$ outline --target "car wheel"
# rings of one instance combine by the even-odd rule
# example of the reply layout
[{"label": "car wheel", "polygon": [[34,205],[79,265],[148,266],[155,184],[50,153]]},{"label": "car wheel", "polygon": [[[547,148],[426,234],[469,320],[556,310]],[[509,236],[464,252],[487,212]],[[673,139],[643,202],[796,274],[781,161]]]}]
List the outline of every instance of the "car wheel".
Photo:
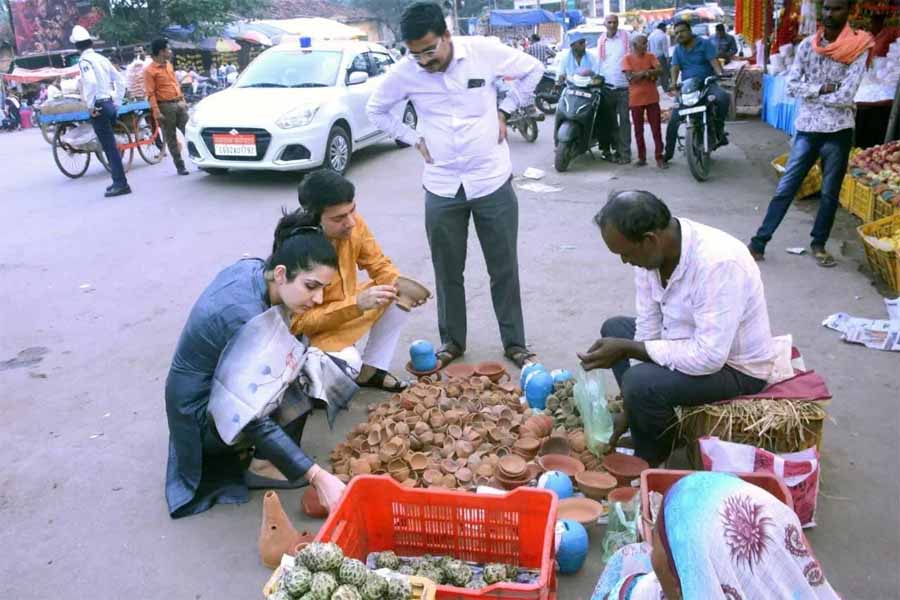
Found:
[{"label": "car wheel", "polygon": [[327,168],[341,174],[345,173],[350,163],[351,144],[349,135],[343,127],[336,126],[332,128],[326,146],[326,153],[324,165]]},{"label": "car wheel", "polygon": [[[417,125],[417,114],[412,104],[408,103],[403,114],[403,123],[413,129],[416,129]],[[396,143],[398,147],[405,148],[410,146],[407,143],[397,140]]]},{"label": "car wheel", "polygon": [[206,167],[199,167],[199,170],[207,174],[220,176],[228,173],[228,169],[224,168]]}]

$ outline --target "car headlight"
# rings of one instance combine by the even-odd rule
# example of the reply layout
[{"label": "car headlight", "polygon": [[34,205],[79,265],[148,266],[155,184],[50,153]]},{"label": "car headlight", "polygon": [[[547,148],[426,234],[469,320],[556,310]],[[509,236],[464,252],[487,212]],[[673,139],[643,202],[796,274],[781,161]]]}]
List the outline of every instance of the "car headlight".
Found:
[{"label": "car headlight", "polygon": [[690,107],[696,105],[699,101],[701,93],[698,89],[698,91],[693,92],[682,95],[682,103],[686,106]]},{"label": "car headlight", "polygon": [[296,107],[285,113],[276,120],[276,125],[283,129],[288,129],[306,126],[311,122],[320,106],[305,105]]}]

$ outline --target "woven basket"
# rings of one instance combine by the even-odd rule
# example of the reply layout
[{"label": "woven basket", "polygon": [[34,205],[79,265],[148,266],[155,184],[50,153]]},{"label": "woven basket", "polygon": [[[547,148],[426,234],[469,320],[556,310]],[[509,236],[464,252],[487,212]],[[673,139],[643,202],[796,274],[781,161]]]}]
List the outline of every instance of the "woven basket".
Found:
[{"label": "woven basket", "polygon": [[877,272],[893,291],[900,292],[900,249],[887,250],[882,248],[878,243],[878,238],[892,237],[900,231],[900,213],[895,215],[862,225],[857,230],[863,241],[865,251],[868,262],[873,271]]},{"label": "woven basket", "polygon": [[[764,449],[778,454],[796,452],[815,446],[821,451],[827,402],[818,401],[772,400],[755,400],[737,400],[698,407],[676,407],[678,436],[687,446],[688,458],[693,468],[702,469],[698,440],[705,436],[715,436],[725,441],[745,444]],[[791,403],[801,409],[804,416],[799,427],[785,425],[767,430],[762,437],[753,425],[760,422],[770,410],[773,403]]]},{"label": "woven basket", "polygon": [[872,221],[877,221],[891,216],[900,215],[900,206],[895,205],[888,201],[883,199],[880,195],[876,194],[874,199],[873,208],[873,216]]},{"label": "woven basket", "polygon": [[875,199],[876,195],[872,186],[857,178],[854,178],[852,196],[847,210],[852,214],[860,218],[864,223],[868,223],[873,220]]},{"label": "woven basket", "polygon": [[[818,162],[812,167],[795,195],[795,199],[801,199],[819,193],[822,186],[822,171]],[[783,154],[771,161],[771,165],[775,170],[779,179],[784,174],[787,161],[789,154]]]}]

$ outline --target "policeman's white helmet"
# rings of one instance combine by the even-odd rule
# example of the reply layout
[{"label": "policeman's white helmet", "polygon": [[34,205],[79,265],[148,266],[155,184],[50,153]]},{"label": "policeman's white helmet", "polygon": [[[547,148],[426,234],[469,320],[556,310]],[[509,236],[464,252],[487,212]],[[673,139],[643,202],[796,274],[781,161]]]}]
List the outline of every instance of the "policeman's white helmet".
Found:
[{"label": "policeman's white helmet", "polygon": [[87,30],[87,29],[79,25],[73,27],[72,32],[70,36],[70,43],[76,43],[86,41],[94,39]]}]

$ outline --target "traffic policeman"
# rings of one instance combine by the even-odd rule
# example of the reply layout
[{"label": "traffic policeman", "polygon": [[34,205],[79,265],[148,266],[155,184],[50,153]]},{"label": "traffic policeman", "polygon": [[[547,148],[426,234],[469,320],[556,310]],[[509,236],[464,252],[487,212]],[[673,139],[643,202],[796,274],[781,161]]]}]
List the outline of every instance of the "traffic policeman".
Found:
[{"label": "traffic policeman", "polygon": [[75,26],[69,39],[81,53],[79,66],[81,75],[82,98],[91,115],[91,123],[109,164],[113,182],[106,190],[105,197],[113,197],[132,193],[126,177],[112,127],[117,120],[117,102],[121,102],[124,97],[126,87],[124,78],[107,58],[93,50],[93,39],[83,26]]}]

